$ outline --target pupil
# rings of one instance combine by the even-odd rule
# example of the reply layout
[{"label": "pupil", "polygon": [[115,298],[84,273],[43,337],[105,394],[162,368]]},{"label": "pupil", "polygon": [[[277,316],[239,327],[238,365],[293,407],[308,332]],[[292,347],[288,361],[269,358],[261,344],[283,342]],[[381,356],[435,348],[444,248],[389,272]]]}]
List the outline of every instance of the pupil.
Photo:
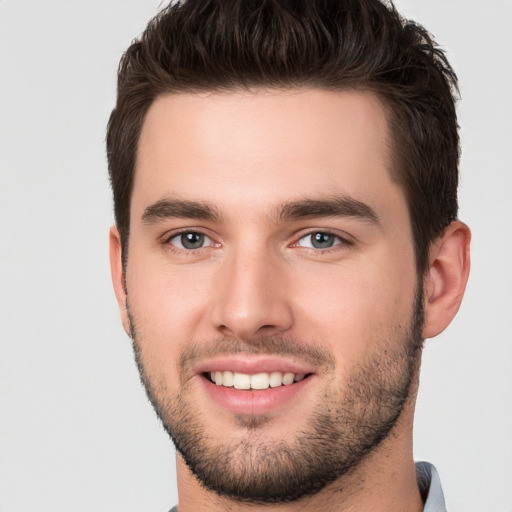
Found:
[{"label": "pupil", "polygon": [[333,235],[326,233],[322,233],[318,232],[320,233],[315,233],[312,237],[312,245],[316,248],[328,248],[332,246],[334,241],[334,239]]},{"label": "pupil", "polygon": [[187,249],[194,249],[202,247],[204,240],[204,235],[197,233],[186,233],[181,235],[181,242],[183,246]]}]

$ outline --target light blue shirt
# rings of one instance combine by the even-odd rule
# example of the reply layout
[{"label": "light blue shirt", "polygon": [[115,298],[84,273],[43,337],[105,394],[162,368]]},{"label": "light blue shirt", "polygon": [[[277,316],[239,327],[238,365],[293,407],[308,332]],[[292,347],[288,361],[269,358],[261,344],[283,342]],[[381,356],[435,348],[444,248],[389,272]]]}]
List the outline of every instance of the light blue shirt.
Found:
[{"label": "light blue shirt", "polygon": [[424,512],[446,512],[446,508],[445,504],[443,491],[441,485],[440,479],[437,471],[433,465],[427,462],[417,462],[416,464],[417,480],[420,491],[425,502]]}]

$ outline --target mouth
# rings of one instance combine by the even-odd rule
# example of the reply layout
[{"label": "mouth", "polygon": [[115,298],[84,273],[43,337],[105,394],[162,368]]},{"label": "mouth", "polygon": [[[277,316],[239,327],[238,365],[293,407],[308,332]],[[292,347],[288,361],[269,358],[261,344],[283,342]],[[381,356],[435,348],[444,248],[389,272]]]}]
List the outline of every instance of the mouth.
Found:
[{"label": "mouth", "polygon": [[215,385],[238,390],[266,390],[270,388],[278,388],[282,386],[290,386],[307,378],[312,374],[272,371],[274,372],[263,372],[252,374],[235,372],[228,370],[209,371],[203,374],[205,378]]},{"label": "mouth", "polygon": [[229,412],[239,415],[260,415],[287,409],[297,405],[298,396],[305,400],[307,389],[311,388],[315,380],[316,374],[311,366],[280,359],[266,358],[236,358],[228,357],[205,362],[196,370],[210,404],[215,408],[220,407],[220,411]]}]

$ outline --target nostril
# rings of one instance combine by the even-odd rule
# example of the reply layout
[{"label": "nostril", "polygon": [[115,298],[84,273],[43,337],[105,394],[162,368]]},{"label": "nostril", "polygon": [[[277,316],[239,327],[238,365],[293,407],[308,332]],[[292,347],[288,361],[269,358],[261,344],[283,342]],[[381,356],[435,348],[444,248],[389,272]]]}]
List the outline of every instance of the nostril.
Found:
[{"label": "nostril", "polygon": [[252,339],[261,336],[277,335],[286,331],[293,325],[293,316],[290,304],[277,293],[270,296],[260,296],[255,292],[246,291],[244,296],[241,292],[222,295],[213,307],[211,321],[216,330],[226,336],[244,339]]}]

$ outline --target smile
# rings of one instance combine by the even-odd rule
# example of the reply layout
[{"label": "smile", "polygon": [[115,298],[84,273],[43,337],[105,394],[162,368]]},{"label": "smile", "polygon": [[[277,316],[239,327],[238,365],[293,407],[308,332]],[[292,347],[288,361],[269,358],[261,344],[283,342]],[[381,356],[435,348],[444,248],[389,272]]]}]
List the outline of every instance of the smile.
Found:
[{"label": "smile", "polygon": [[317,368],[313,364],[291,358],[263,355],[234,354],[232,355],[220,355],[209,360],[203,360],[193,369],[193,373],[200,378],[198,382],[208,398],[208,402],[219,411],[242,415],[261,415],[288,409],[298,404],[297,397],[300,395],[304,401],[316,388],[315,382],[318,382]]},{"label": "smile", "polygon": [[272,372],[262,372],[254,374],[240,373],[227,370],[225,371],[215,371],[207,372],[206,376],[213,383],[217,385],[238,390],[265,390],[269,388],[275,388],[283,386],[288,386],[305,378],[307,374],[303,374],[288,372],[285,373],[276,371]]}]

